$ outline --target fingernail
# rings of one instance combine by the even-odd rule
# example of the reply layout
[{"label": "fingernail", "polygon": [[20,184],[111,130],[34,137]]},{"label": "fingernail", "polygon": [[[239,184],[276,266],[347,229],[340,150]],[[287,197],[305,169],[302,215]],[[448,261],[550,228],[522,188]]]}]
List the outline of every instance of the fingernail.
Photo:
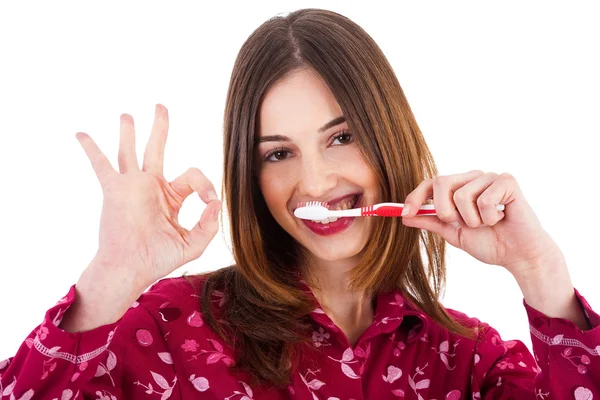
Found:
[{"label": "fingernail", "polygon": [[219,208],[214,211],[213,214],[213,219],[217,219],[221,210],[220,206]]},{"label": "fingernail", "polygon": [[218,198],[216,192],[214,190],[210,190],[212,191],[209,191],[208,195],[207,195],[209,200],[218,200]]},{"label": "fingernail", "polygon": [[410,205],[405,205],[401,214],[401,216],[403,216],[407,215],[410,211]]}]

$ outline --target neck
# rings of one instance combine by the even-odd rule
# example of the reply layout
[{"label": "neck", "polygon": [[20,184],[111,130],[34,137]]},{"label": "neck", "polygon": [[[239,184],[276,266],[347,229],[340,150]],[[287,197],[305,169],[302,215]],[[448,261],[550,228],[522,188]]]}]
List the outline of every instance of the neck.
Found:
[{"label": "neck", "polygon": [[346,262],[345,266],[340,262],[311,263],[310,268],[306,268],[303,272],[304,278],[323,310],[330,318],[346,335],[349,341],[353,345],[361,334],[373,321],[374,313],[373,296],[364,292],[350,291],[348,274],[354,265]]}]

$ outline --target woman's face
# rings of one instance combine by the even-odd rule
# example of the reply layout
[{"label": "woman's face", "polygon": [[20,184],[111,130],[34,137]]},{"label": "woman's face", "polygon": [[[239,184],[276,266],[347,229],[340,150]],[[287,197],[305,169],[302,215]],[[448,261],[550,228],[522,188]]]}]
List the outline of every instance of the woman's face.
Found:
[{"label": "woman's face", "polygon": [[309,71],[301,71],[283,79],[266,93],[260,109],[259,138],[256,151],[259,185],[269,210],[278,224],[310,252],[314,261],[338,262],[351,267],[357,261],[355,257],[367,243],[373,222],[371,218],[345,218],[324,224],[296,218],[293,213],[300,202],[325,201],[330,204],[330,209],[354,207],[379,203],[379,190],[374,175],[362,157],[353,136],[344,120],[340,107],[329,89],[319,76]]}]

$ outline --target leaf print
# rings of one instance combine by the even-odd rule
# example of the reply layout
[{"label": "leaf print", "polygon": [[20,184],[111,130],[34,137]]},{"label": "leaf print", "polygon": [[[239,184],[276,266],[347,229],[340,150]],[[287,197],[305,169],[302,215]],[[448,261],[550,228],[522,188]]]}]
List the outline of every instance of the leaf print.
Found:
[{"label": "leaf print", "polygon": [[161,400],[165,400],[169,398],[171,398],[170,397],[172,393],[172,389],[170,388],[169,388],[162,394],[161,399]]},{"label": "leaf print", "polygon": [[451,390],[446,396],[445,400],[460,400],[462,395],[461,391],[459,390]]},{"label": "leaf print", "polygon": [[69,389],[64,389],[61,396],[61,400],[69,400],[72,398],[73,394],[73,392]]},{"label": "leaf print", "polygon": [[439,347],[439,351],[442,352],[448,352],[449,350],[449,343],[446,339],[446,341],[442,342]]},{"label": "leaf print", "polygon": [[430,384],[430,380],[428,379],[424,379],[426,380],[422,380],[416,383],[416,389],[423,389],[428,388]]},{"label": "leaf print", "polygon": [[356,356],[359,357],[364,358],[366,357],[366,353],[365,352],[361,347],[357,347],[355,351]]},{"label": "leaf print", "polygon": [[244,386],[244,388],[245,390],[248,395],[248,396],[252,397],[253,396],[253,392],[249,385],[242,381],[239,382]]},{"label": "leaf print", "polygon": [[575,400],[592,400],[593,396],[592,392],[588,389],[584,387],[580,386],[575,390],[574,395]]},{"label": "leaf print", "polygon": [[218,352],[223,353],[223,347],[218,341],[211,339],[207,339]]},{"label": "leaf print", "polygon": [[169,364],[173,364],[173,362],[171,354],[168,352],[160,352],[158,353],[157,353],[159,357],[164,363]]},{"label": "leaf print", "polygon": [[108,355],[106,365],[108,371],[112,371],[115,367],[117,362],[117,360],[116,356],[112,351],[108,350]]},{"label": "leaf print", "polygon": [[387,376],[383,375],[383,379],[385,382],[392,383],[394,382],[402,376],[402,372],[400,368],[390,365],[387,370]]},{"label": "leaf print", "polygon": [[312,381],[308,383],[308,386],[313,390],[319,390],[325,383],[317,379],[313,379]]},{"label": "leaf print", "polygon": [[440,353],[440,357],[442,361],[446,366],[448,370],[452,370],[457,367],[456,366],[452,367],[449,366],[449,362],[446,354],[444,353]]},{"label": "leaf print", "polygon": [[107,373],[107,372],[103,365],[98,365],[97,370],[95,376],[95,377],[99,377]]},{"label": "leaf print", "polygon": [[213,353],[207,357],[206,363],[209,364],[213,364],[218,362],[221,358],[225,357],[224,354],[220,353]]},{"label": "leaf print", "polygon": [[209,389],[209,382],[206,378],[202,377],[195,377],[195,374],[192,374],[189,379],[192,384],[197,391],[203,392]]},{"label": "leaf print", "polygon": [[2,397],[11,395],[15,386],[17,381],[15,376],[13,383],[12,383],[6,387],[2,393]]},{"label": "leaf print", "polygon": [[[20,400],[29,400],[33,397],[34,393],[33,389],[30,389],[22,395],[19,399]],[[11,394],[11,399],[14,399],[14,394]]]},{"label": "leaf print", "polygon": [[354,353],[352,349],[353,348],[348,348],[343,354],[342,358],[342,362],[346,362],[350,361],[354,359]]},{"label": "leaf print", "polygon": [[404,397],[405,395],[404,391],[401,389],[396,389],[391,391],[392,393],[393,394],[398,397]]},{"label": "leaf print", "polygon": [[342,367],[341,368],[344,374],[349,377],[353,379],[359,379],[359,378],[349,365],[347,364],[342,363]]},{"label": "leaf print", "polygon": [[150,371],[156,383],[163,389],[169,389],[169,385],[165,378],[161,375],[152,371]]}]

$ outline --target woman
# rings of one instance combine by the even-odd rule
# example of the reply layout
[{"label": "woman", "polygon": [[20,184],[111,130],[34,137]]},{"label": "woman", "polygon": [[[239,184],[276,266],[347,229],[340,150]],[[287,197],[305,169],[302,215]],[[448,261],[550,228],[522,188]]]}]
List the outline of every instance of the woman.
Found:
[{"label": "woman", "polygon": [[[440,177],[393,70],[373,40],[357,25],[335,12],[308,9],[266,21],[246,40],[235,63],[225,108],[224,196],[230,216],[235,265],[204,275],[162,279],[177,268],[199,257],[217,232],[221,204],[211,183],[194,167],[170,183],[162,175],[168,120],[167,110],[159,104],[141,170],[136,157],[133,119],[122,114],[118,173],[87,134],[76,134],[104,190],[99,250],[78,281],[29,336],[13,358],[0,363],[0,393],[12,399],[147,399],[191,398],[238,399],[511,399],[591,399],[600,395],[600,318],[572,286],[562,252],[541,226],[512,175],[476,171]],[[443,308],[438,299],[445,282],[445,241],[485,263],[499,265],[511,272],[523,291],[537,362],[520,341],[503,341],[493,327],[456,311]],[[405,202],[409,213],[401,218],[355,218],[314,222],[296,219],[292,211],[304,201],[327,201],[331,207],[355,207],[383,202]],[[178,225],[176,216],[185,198],[196,191],[207,205],[198,224],[190,232]],[[438,217],[415,217],[418,207],[432,198]],[[427,264],[420,254],[421,241],[426,251]],[[505,212],[496,211],[496,204],[505,204]]]}]

